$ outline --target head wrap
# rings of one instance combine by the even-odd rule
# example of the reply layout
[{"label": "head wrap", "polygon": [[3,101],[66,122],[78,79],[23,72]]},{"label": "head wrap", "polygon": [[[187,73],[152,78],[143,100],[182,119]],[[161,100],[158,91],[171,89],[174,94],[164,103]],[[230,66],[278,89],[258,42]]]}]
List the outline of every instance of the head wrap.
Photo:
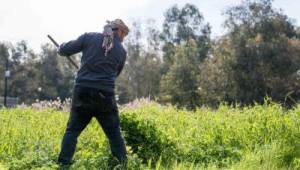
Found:
[{"label": "head wrap", "polygon": [[118,29],[123,31],[127,35],[129,33],[129,29],[124,23],[121,19],[117,19],[113,21],[107,21],[107,23],[104,27],[103,33],[104,39],[103,38],[102,48],[104,48],[105,52],[105,56],[107,56],[108,52],[113,48],[114,44],[113,45],[114,34],[113,30],[118,30]]}]

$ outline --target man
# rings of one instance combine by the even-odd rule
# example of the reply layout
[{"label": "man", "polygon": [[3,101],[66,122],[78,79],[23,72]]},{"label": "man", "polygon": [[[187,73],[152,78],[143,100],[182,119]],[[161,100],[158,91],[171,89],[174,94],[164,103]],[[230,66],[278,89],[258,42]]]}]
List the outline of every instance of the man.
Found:
[{"label": "man", "polygon": [[58,52],[60,55],[69,56],[82,51],[81,66],[77,74],[71,108],[70,115],[62,142],[61,151],[59,155],[58,162],[63,165],[70,165],[74,154],[78,137],[88,124],[93,117],[97,119],[109,141],[112,154],[122,163],[126,163],[126,151],[125,144],[120,132],[120,128],[119,115],[114,92],[116,78],[122,71],[126,58],[126,52],[121,44],[124,38],[129,32],[129,30],[122,20],[117,19],[105,25],[103,33],[86,33],[82,35],[77,39],[63,44],[59,47]]}]

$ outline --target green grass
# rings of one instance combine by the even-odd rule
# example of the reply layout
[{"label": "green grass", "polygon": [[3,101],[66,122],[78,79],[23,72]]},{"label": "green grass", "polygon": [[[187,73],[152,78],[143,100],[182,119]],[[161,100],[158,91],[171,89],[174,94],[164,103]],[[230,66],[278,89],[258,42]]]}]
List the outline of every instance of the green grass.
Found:
[{"label": "green grass", "polygon": [[[202,108],[194,112],[179,110],[171,106],[164,106],[154,103],[147,103],[132,107],[121,108],[121,122],[123,133],[125,137],[129,153],[128,169],[248,169],[300,169],[300,107],[287,111],[283,110],[278,104],[258,105],[251,107],[237,108],[222,106],[216,110]],[[0,169],[57,169],[58,167],[55,163],[59,150],[61,140],[69,114],[49,109],[37,110],[29,108],[17,108],[15,109],[1,109],[0,114]],[[97,122],[94,119],[80,137],[74,158],[75,162],[70,169],[112,169],[111,163],[111,157],[107,140]]]}]

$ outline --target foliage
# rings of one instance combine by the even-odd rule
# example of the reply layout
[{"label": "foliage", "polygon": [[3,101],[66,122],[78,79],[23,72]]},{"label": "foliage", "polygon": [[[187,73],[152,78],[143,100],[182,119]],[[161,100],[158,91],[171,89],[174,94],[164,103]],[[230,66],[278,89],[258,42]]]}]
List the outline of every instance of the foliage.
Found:
[{"label": "foliage", "polygon": [[[56,51],[51,45],[47,44],[42,47],[42,52],[39,54],[35,54],[33,50],[29,49],[27,44],[25,41],[21,41],[15,45],[15,46],[9,43],[0,43],[1,48],[0,55],[5,56],[0,58],[0,65],[5,66],[5,58],[10,51],[11,54],[8,59],[9,59],[9,69],[11,72],[11,76],[8,80],[8,95],[12,97],[19,97],[20,102],[24,103],[29,104],[33,102],[37,99],[42,100],[53,100],[58,97],[64,100],[66,98],[71,96],[72,87],[75,75],[74,73],[75,71],[69,64],[67,60],[62,57],[56,55]],[[4,74],[4,69],[5,67],[1,67],[0,71]],[[1,85],[0,90],[4,93],[3,85]],[[1,80],[1,84],[5,84]]]},{"label": "foliage", "polygon": [[204,19],[197,7],[191,4],[187,4],[180,9],[176,5],[168,9],[165,14],[165,18],[163,26],[163,31],[161,35],[163,43],[163,65],[162,72],[160,101],[167,103],[171,103],[181,107],[186,107],[190,109],[195,109],[200,103],[200,97],[198,91],[199,82],[197,76],[201,71],[200,67],[205,58],[207,58],[210,47],[210,29],[209,25],[204,23]]},{"label": "foliage", "polygon": [[200,94],[202,98],[202,103],[212,105],[217,105],[221,102],[238,103],[245,105],[264,102],[264,98],[267,96],[288,106],[296,104],[299,97],[299,80],[297,73],[300,64],[299,47],[300,43],[296,27],[290,19],[280,11],[273,9],[271,0],[266,0],[252,1],[246,0],[239,5],[234,6],[226,10],[225,14],[227,18],[225,23],[228,33],[215,40],[212,50],[213,57],[206,60],[199,77],[200,85]]},{"label": "foliage", "polygon": [[[172,106],[162,106],[156,103],[147,103],[142,105],[121,108],[121,117],[122,127],[127,143],[129,154],[128,169],[216,169],[220,168],[233,169],[293,169],[299,167],[300,149],[299,137],[300,139],[300,106],[286,112],[280,105],[272,103],[250,107],[232,107],[223,105],[216,110],[200,108],[195,112],[184,110],[179,110]],[[39,111],[28,108],[18,108],[14,109],[1,109],[0,114],[0,160],[3,167],[11,169],[54,169],[58,167],[55,162],[58,154],[60,143],[68,117],[66,113],[48,109]],[[97,122],[94,119],[80,137],[75,158],[75,162],[70,169],[111,169],[108,143]]]},{"label": "foliage", "polygon": [[163,43],[163,47],[162,49],[164,53],[163,58],[164,63],[163,70],[163,74],[165,74],[176,60],[174,57],[177,44],[178,45],[184,43],[192,39],[196,42],[198,50],[196,55],[194,57],[200,61],[206,58],[208,51],[210,47],[210,27],[208,23],[204,23],[204,19],[198,8],[195,5],[187,3],[181,9],[176,5],[175,5],[168,9],[165,13],[165,17],[162,30],[161,37]]},{"label": "foliage", "polygon": [[[10,169],[19,170],[30,169],[56,169],[59,167],[56,163],[61,140],[67,121],[68,115],[63,112],[59,112],[52,109],[40,110],[40,111],[27,108],[18,108],[13,110],[3,109],[0,112],[0,125],[1,129],[0,133],[1,137],[0,144],[0,162],[8,167]],[[101,166],[104,169],[111,169],[110,164],[111,157],[109,153],[108,143],[98,124],[94,119],[91,124],[87,128],[80,136],[76,154],[74,158],[75,162],[72,166],[73,169],[97,169]],[[137,169],[139,165],[139,159],[132,156],[128,158],[131,169]]]},{"label": "foliage", "polygon": [[[132,27],[131,32],[125,43],[127,50],[127,60],[123,71],[117,81],[116,88],[117,93],[119,97],[119,103],[123,104],[132,101],[137,98],[145,98],[154,99],[158,97],[159,91],[159,82],[161,78],[160,70],[161,68],[161,60],[158,51],[159,46],[158,37],[158,30],[153,26],[155,21],[149,20],[147,25],[143,25],[145,30],[143,30],[142,24],[138,22],[134,22]],[[143,39],[148,41],[145,45],[142,42]],[[141,35],[143,31],[145,36],[142,40]]]},{"label": "foliage", "polygon": [[[216,111],[204,108],[198,109],[195,113],[183,110],[178,110],[171,106],[167,107],[152,104],[144,107],[130,110],[127,112],[133,112],[141,117],[145,120],[152,120],[158,130],[165,133],[170,140],[176,144],[175,147],[177,151],[177,159],[186,162],[203,165],[213,165],[217,167],[228,167],[244,159],[248,159],[246,155],[252,154],[260,157],[264,161],[269,161],[268,163],[275,167],[288,167],[300,157],[299,143],[299,107],[289,111],[284,111],[279,104],[274,104],[256,105],[253,107],[245,107],[241,108],[237,107],[222,106]],[[267,154],[272,151],[270,160],[266,160],[263,154]],[[254,161],[262,161],[258,159]]]},{"label": "foliage", "polygon": [[175,60],[173,64],[165,76],[163,76],[161,84],[161,101],[166,102],[170,102],[175,105],[182,106],[186,107],[190,109],[195,109],[199,104],[200,98],[198,92],[198,86],[197,75],[200,71],[199,65],[199,61],[195,57],[198,51],[195,41],[192,39],[186,43],[181,45],[176,48],[176,55],[174,56]]},{"label": "foliage", "polygon": [[176,151],[175,144],[170,141],[165,135],[165,134],[157,130],[154,124],[150,121],[142,119],[135,114],[126,113],[121,115],[121,125],[124,132],[126,142],[131,148],[132,152],[138,155],[146,164],[148,160],[152,160],[152,163],[156,163],[158,161],[162,161],[165,163],[169,161],[176,155]]},{"label": "foliage", "polygon": [[[299,69],[300,61],[300,30],[292,20],[280,10],[275,9],[272,5],[273,0],[244,0],[240,3],[228,8],[224,13],[226,18],[224,26],[227,31],[224,35],[210,39],[210,27],[196,5],[187,3],[181,7],[175,5],[166,10],[161,28],[156,27],[155,21],[149,19],[146,23],[137,21],[132,23],[131,31],[124,44],[128,51],[127,60],[123,72],[118,78],[116,84],[116,92],[119,104],[124,104],[139,98],[147,98],[161,102],[174,104],[180,108],[184,107],[192,110],[200,106],[210,106],[217,107],[223,102],[230,104],[252,105],[256,102],[263,103],[266,96],[289,107],[297,103],[300,98],[300,73]],[[37,100],[53,100],[58,97],[64,100],[71,97],[76,71],[64,57],[57,56],[55,48],[48,44],[41,45],[41,52],[37,53],[29,48],[26,41],[21,41],[15,44],[0,42],[0,72],[3,76],[6,57],[10,54],[9,59],[9,67],[12,74],[8,82],[8,95],[14,97],[18,97],[21,103],[30,104]],[[4,82],[1,78],[0,85],[0,93],[4,95]]]},{"label": "foliage", "polygon": [[[295,29],[292,23],[287,16],[279,12],[275,11],[272,7],[271,1],[264,0],[259,3],[247,2],[240,6],[235,7],[227,11],[228,18],[227,22],[227,26],[230,30],[229,40],[231,44],[230,46],[233,50],[233,57],[235,61],[231,66],[233,70],[233,77],[238,87],[235,98],[243,103],[252,103],[253,101],[262,102],[266,94],[276,101],[285,101],[288,95],[298,99],[298,93],[299,83],[294,76],[298,69],[300,63],[299,48],[300,41],[296,37]],[[286,101],[290,103],[295,101]]]}]

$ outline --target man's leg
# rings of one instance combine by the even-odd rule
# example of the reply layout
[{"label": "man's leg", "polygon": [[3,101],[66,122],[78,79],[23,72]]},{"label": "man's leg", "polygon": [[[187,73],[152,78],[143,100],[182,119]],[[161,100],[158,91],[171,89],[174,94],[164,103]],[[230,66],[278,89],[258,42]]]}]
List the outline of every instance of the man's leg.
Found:
[{"label": "man's leg", "polygon": [[[102,107],[108,107],[110,111],[111,112],[101,112],[96,114],[96,117],[104,132],[108,138],[111,149],[112,154],[121,162],[119,163],[126,163],[127,159],[126,153],[126,149],[124,140],[121,135],[120,126],[120,122],[118,110],[117,106],[115,105],[111,106],[105,105]],[[103,100],[107,100],[109,99],[105,99]],[[106,103],[107,104],[111,102]],[[107,109],[102,109],[105,110]]]},{"label": "man's leg", "polygon": [[92,119],[92,115],[86,110],[82,107],[82,103],[83,104],[77,96],[77,94],[74,94],[74,96],[70,115],[65,133],[62,142],[61,147],[61,151],[59,155],[58,162],[62,164],[70,164],[71,161],[74,154],[77,142],[77,139],[80,134],[84,129],[90,121]]}]

